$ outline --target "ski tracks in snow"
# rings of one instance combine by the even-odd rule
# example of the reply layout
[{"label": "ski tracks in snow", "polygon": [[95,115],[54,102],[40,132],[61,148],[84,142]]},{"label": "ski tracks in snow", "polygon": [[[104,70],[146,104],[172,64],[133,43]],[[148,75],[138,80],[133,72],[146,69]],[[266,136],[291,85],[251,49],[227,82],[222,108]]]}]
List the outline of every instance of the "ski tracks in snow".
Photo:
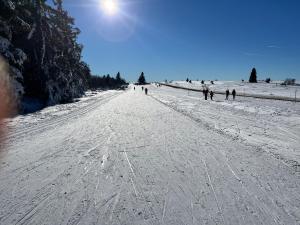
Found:
[{"label": "ski tracks in snow", "polygon": [[0,168],[0,216],[0,225],[19,224],[79,225],[88,224],[113,225],[118,224],[129,225],[225,224],[231,225],[238,224],[299,224],[300,220],[299,178],[271,156],[239,141],[234,137],[228,137],[198,121],[193,120],[180,112],[172,110],[169,104],[163,104],[145,95],[137,88],[135,92],[130,90],[120,95],[98,101],[68,118],[64,116],[53,121],[41,123],[39,128],[20,131],[20,138],[11,137],[5,166]]}]

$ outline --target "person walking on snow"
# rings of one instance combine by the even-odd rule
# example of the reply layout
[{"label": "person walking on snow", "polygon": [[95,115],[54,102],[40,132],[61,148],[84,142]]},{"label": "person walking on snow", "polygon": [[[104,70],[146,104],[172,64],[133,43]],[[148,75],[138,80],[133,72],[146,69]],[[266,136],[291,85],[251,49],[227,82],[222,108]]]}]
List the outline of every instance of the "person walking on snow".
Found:
[{"label": "person walking on snow", "polygon": [[142,85],[142,90],[143,92],[144,88]]},{"label": "person walking on snow", "polygon": [[228,88],[226,91],[226,100],[228,100],[230,92]]},{"label": "person walking on snow", "polygon": [[212,101],[213,99],[214,94],[212,90],[210,92],[210,97]]},{"label": "person walking on snow", "polygon": [[145,93],[147,96],[148,92],[148,89],[146,87],[145,89]]},{"label": "person walking on snow", "polygon": [[233,100],[235,100],[236,94],[236,90],[234,88],[232,92],[233,98]]},{"label": "person walking on snow", "polygon": [[207,88],[204,93],[205,97],[205,100],[207,100],[208,95],[209,91]]}]

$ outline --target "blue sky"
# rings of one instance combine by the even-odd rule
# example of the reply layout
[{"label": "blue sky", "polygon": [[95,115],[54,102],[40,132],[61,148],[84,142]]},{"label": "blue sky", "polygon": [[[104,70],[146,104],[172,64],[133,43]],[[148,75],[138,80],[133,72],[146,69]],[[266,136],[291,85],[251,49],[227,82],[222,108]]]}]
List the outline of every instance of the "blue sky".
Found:
[{"label": "blue sky", "polygon": [[147,79],[151,81],[169,79],[167,80],[194,79],[206,79],[233,80],[248,79],[251,69],[256,66],[259,80],[268,77],[274,79],[283,79],[287,77],[300,78],[300,0],[294,0],[140,0],[119,0],[119,11],[114,15],[107,15],[100,7],[101,0],[64,0],[64,7],[75,20],[76,26],[82,30],[78,41],[84,45],[83,58],[90,66],[93,74],[115,74],[119,71],[128,81],[135,81],[143,70]]}]

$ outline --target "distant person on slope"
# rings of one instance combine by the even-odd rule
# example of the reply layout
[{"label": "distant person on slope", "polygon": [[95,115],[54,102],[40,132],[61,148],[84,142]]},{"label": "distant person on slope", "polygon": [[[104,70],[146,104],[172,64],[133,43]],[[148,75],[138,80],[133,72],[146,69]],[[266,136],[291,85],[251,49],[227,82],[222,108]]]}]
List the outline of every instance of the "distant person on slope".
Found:
[{"label": "distant person on slope", "polygon": [[134,86],[134,90],[135,92],[135,88]]},{"label": "distant person on slope", "polygon": [[145,89],[145,93],[147,96],[148,92],[148,89],[146,87]]},{"label": "distant person on slope", "polygon": [[205,96],[205,100],[207,100],[209,91],[210,90],[206,89],[204,94]]},{"label": "distant person on slope", "polygon": [[233,98],[233,100],[235,100],[236,94],[236,90],[234,88],[232,92]]},{"label": "distant person on slope", "polygon": [[144,88],[142,85],[142,90],[143,92]]},{"label": "distant person on slope", "polygon": [[212,91],[210,91],[210,96],[211,100],[213,100],[214,92]]},{"label": "distant person on slope", "polygon": [[230,93],[229,89],[227,89],[226,92],[226,100],[228,100]]}]

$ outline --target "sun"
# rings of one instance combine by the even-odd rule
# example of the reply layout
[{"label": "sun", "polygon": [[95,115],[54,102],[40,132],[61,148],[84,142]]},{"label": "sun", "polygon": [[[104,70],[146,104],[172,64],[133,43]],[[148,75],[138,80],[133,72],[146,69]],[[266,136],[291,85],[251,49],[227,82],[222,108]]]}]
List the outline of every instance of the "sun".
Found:
[{"label": "sun", "polygon": [[116,0],[101,0],[101,7],[104,12],[105,13],[109,15],[114,15],[118,12],[119,8],[118,1]]}]

